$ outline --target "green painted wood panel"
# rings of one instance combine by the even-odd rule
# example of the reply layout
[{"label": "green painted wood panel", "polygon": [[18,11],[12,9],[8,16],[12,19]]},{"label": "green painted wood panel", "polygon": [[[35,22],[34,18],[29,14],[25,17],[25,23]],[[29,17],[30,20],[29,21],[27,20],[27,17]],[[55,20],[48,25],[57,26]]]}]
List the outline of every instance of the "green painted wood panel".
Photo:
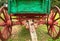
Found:
[{"label": "green painted wood panel", "polygon": [[15,14],[19,13],[17,14],[24,14],[28,13],[29,15],[29,13],[38,14],[49,14],[50,13],[50,9],[51,5],[50,7],[51,1],[49,0],[8,0],[8,12],[10,15],[10,13]]}]

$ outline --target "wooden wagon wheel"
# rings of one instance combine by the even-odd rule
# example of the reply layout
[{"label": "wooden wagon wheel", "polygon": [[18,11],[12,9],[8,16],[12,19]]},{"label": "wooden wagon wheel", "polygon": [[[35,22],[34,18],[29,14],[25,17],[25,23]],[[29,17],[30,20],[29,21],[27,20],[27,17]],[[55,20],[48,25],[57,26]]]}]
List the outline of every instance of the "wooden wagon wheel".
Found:
[{"label": "wooden wagon wheel", "polygon": [[[1,7],[0,10],[0,20],[3,20],[1,21],[0,22],[0,26],[2,26],[2,28],[0,32],[0,39],[3,41],[7,41],[7,40],[11,35],[12,28],[11,24],[11,20],[9,19],[11,19],[7,12],[7,9],[5,7]],[[2,17],[2,15],[3,15],[3,16]]]},{"label": "wooden wagon wheel", "polygon": [[48,17],[48,24],[47,25],[48,33],[53,39],[57,39],[59,37],[60,31],[60,10],[56,5],[55,7],[51,9],[51,12]]}]

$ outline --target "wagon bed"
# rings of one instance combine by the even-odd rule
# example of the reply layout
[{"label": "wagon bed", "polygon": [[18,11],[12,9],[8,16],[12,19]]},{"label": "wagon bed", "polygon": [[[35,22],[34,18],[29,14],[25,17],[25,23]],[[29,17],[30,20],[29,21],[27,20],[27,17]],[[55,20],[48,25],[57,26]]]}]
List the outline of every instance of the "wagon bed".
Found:
[{"label": "wagon bed", "polygon": [[34,13],[39,14],[37,13],[42,14],[49,14],[50,12],[50,2],[52,1],[48,0],[8,0],[8,13],[11,14],[9,13],[17,14],[15,13],[22,14],[31,13],[29,14],[33,13],[36,14]]}]

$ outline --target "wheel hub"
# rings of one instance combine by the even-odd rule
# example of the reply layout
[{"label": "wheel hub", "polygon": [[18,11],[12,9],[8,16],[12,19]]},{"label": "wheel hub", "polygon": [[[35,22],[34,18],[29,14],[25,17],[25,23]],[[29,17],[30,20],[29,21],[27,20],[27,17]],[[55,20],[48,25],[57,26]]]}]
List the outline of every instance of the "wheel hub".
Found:
[{"label": "wheel hub", "polygon": [[53,20],[49,19],[51,20],[48,20],[48,24],[51,25],[53,24]]},{"label": "wheel hub", "polygon": [[11,27],[11,21],[9,19],[6,24],[9,26],[10,25]]}]

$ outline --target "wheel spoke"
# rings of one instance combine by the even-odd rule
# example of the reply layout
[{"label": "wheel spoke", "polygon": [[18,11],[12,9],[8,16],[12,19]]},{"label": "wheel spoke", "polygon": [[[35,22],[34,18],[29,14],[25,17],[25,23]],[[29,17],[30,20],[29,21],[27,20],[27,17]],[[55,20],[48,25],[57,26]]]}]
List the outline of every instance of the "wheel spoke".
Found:
[{"label": "wheel spoke", "polygon": [[[3,12],[5,13],[3,14],[6,20],[9,20],[10,18],[10,17],[7,12],[8,11],[4,9]],[[7,19],[7,17],[8,17],[8,18]]]},{"label": "wheel spoke", "polygon": [[55,34],[56,33],[57,34],[58,33],[54,27]]},{"label": "wheel spoke", "polygon": [[0,16],[0,17],[5,23],[5,20]]},{"label": "wheel spoke", "polygon": [[54,29],[53,31],[54,27],[53,24],[50,29],[51,29],[51,33],[52,37],[54,37],[53,33],[54,35]]},{"label": "wheel spoke", "polygon": [[54,22],[60,19],[60,17],[56,19],[55,18]]},{"label": "wheel spoke", "polygon": [[54,16],[54,20],[57,14],[57,12],[55,12]]},{"label": "wheel spoke", "polygon": [[55,24],[52,25],[54,25],[60,28],[60,26],[59,26]]}]

